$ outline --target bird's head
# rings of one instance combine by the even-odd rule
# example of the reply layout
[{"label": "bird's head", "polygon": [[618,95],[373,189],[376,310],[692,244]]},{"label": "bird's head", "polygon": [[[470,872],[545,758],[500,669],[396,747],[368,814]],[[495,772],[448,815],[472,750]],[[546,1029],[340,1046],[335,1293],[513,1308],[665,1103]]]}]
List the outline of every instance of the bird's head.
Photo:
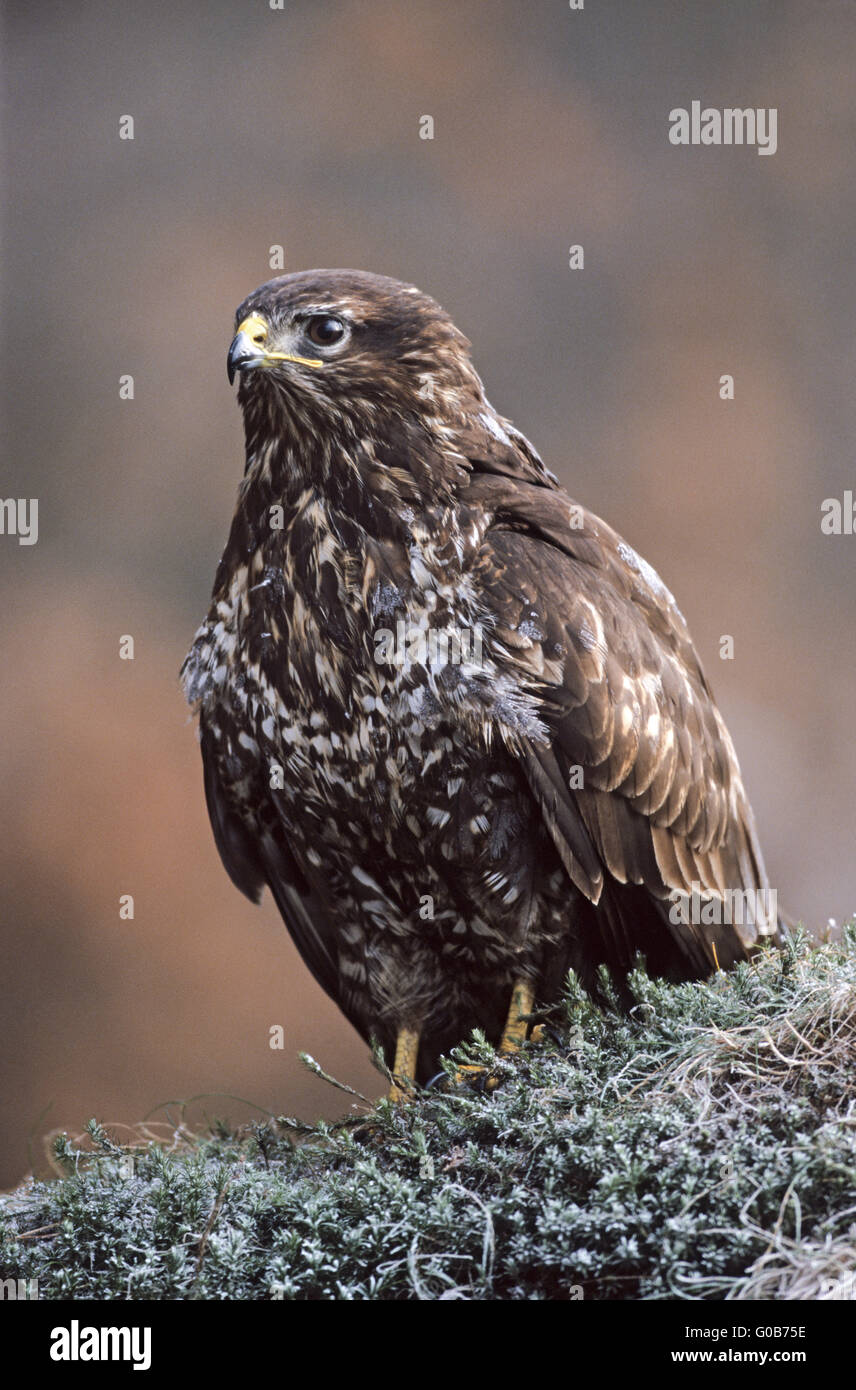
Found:
[{"label": "bird's head", "polygon": [[382,437],[389,423],[407,421],[447,422],[475,407],[482,398],[481,383],[470,362],[469,343],[438,303],[412,286],[381,276],[352,270],[315,270],[284,275],[267,283],[251,294],[237,310],[236,331],[226,359],[230,382],[240,372],[239,399],[250,430],[299,437],[318,446],[331,435],[347,438]]}]

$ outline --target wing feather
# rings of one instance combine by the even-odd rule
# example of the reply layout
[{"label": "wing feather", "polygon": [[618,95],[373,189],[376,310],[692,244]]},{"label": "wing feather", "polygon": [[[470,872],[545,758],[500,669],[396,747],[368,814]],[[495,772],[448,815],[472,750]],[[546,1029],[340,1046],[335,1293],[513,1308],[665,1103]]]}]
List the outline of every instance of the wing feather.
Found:
[{"label": "wing feather", "polygon": [[[206,800],[215,841],[226,871],[236,886],[254,902],[258,902],[264,885],[268,886],[286,925],[302,956],[320,986],[335,999],[339,999],[339,970],[334,934],[330,928],[330,912],[319,884],[310,884],[299,868],[289,848],[283,828],[275,819],[261,833],[249,825],[245,812],[227,787],[220,768],[222,750],[202,711],[200,715],[200,733]],[[265,799],[260,795],[255,802],[261,808]]]},{"label": "wing feather", "polygon": [[[521,754],[530,783],[572,882],[596,905],[601,898],[604,873],[617,884],[643,886],[658,903],[664,927],[693,969],[741,958],[760,935],[756,918],[732,925],[674,925],[666,912],[670,892],[720,897],[727,890],[752,894],[769,887],[736,756],[677,605],[657,574],[604,522],[576,505],[552,484],[493,472],[473,475],[468,494],[492,515],[474,568],[491,622],[505,637],[499,659],[530,693],[549,732],[549,747],[531,744]],[[601,915],[603,928],[615,944],[621,937],[622,896],[611,893]],[[567,768],[582,766],[584,788],[569,786]]]}]

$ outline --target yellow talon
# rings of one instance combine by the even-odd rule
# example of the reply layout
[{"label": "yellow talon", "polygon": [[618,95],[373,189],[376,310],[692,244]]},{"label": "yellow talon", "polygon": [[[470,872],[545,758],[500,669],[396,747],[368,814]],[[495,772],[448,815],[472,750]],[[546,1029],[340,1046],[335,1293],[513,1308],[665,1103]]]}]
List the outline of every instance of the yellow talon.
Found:
[{"label": "yellow talon", "polygon": [[518,980],[514,986],[508,1014],[499,1047],[500,1054],[509,1054],[517,1052],[526,1040],[528,1024],[526,1016],[532,1013],[534,1005],[534,990],[527,980]]},{"label": "yellow talon", "polygon": [[[513,988],[508,1014],[499,1047],[500,1055],[512,1055],[518,1052],[526,1040],[528,1025],[527,1015],[531,1014],[534,1007],[534,990],[529,982],[521,979],[516,982]],[[498,1084],[498,1078],[492,1077],[487,1080],[487,1089],[492,1092]]]},{"label": "yellow talon", "polygon": [[388,1095],[389,1101],[400,1102],[407,1100],[412,1093],[415,1081],[420,1031],[407,1028],[402,1028],[398,1031],[394,1063],[392,1069],[394,1078]]},{"label": "yellow talon", "polygon": [[[408,1100],[414,1091],[420,1035],[419,1030],[401,1027],[398,1032],[392,1073],[393,1081],[388,1094],[388,1099],[396,1103]],[[528,1017],[534,1009],[534,989],[527,980],[518,980],[513,987],[510,1006],[498,1050],[502,1056],[517,1053],[526,1040],[528,1025]],[[479,1066],[459,1066],[456,1079],[459,1083],[482,1076],[485,1069]],[[532,1032],[533,1039],[538,1040],[542,1031],[539,1024]],[[493,1089],[497,1078],[487,1077],[487,1089]]]},{"label": "yellow talon", "polygon": [[486,1068],[480,1065],[474,1064],[460,1064],[457,1068],[454,1080],[457,1085],[462,1085],[466,1082],[471,1081],[476,1082],[485,1074]]},{"label": "yellow talon", "polygon": [[[534,1006],[534,991],[529,981],[519,980],[514,985],[508,1013],[498,1049],[500,1055],[510,1056],[519,1051],[526,1039],[528,1026],[527,1016],[532,1013]],[[473,1065],[459,1067],[455,1080],[460,1084],[466,1081],[474,1081],[485,1075],[485,1068]],[[497,1076],[488,1075],[485,1081],[485,1089],[492,1092],[498,1084]],[[543,1037],[542,1025],[537,1025],[532,1032],[532,1039],[538,1041]]]}]

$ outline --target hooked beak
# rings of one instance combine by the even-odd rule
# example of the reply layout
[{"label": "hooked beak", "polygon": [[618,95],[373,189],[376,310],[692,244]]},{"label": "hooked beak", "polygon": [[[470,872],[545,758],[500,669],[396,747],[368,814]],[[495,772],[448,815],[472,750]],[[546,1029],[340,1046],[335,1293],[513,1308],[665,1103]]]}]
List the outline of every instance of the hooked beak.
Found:
[{"label": "hooked beak", "polygon": [[284,360],[319,369],[325,364],[319,359],[313,359],[287,353],[267,351],[264,346],[269,330],[266,321],[258,314],[252,314],[241,322],[230,346],[227,356],[227,373],[230,384],[234,381],[236,372],[258,367],[272,366]]},{"label": "hooked beak", "polygon": [[264,359],[264,355],[242,327],[232,341],[227,356],[227,372],[229,383],[233,383],[237,371],[250,367],[260,365]]}]

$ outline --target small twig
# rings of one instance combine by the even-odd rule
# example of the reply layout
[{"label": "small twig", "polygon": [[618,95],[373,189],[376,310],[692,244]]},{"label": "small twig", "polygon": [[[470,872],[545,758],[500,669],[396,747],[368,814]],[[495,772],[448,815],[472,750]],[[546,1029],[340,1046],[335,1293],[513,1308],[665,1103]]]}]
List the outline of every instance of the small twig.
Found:
[{"label": "small twig", "polygon": [[314,1075],[346,1093],[355,1097],[370,1106],[374,1104],[363,1095],[347,1084],[340,1081],[325,1071],[311,1055],[301,1051],[298,1055],[302,1064]]},{"label": "small twig", "polygon": [[218,1193],[211,1210],[208,1221],[200,1239],[195,1270],[190,1286],[192,1290],[199,1278],[209,1239],[231,1183],[231,1179],[227,1179]]},{"label": "small twig", "polygon": [[39,1228],[35,1228],[30,1231],[22,1232],[17,1234],[16,1240],[20,1241],[28,1239],[33,1239],[55,1234],[58,1229],[58,1225],[54,1222]]}]

